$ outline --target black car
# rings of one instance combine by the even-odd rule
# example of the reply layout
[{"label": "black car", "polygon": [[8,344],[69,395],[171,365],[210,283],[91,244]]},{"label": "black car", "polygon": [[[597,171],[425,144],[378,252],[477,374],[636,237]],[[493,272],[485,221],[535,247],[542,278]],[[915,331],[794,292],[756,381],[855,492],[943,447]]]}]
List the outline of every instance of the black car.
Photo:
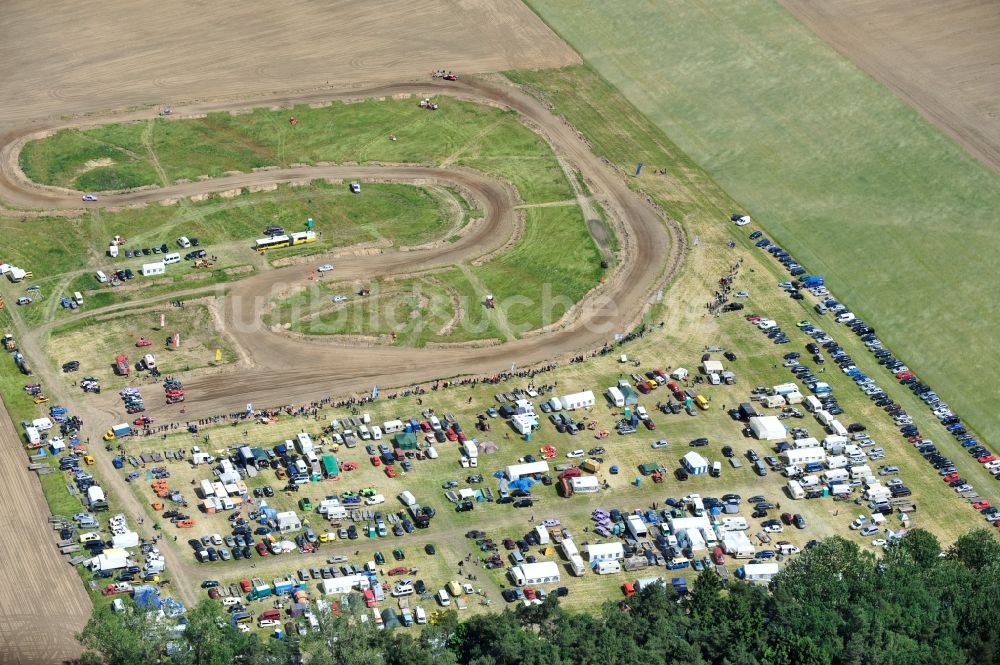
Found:
[{"label": "black car", "polygon": [[200,244],[200,240],[196,237],[192,237],[188,239],[190,240],[191,246],[198,247]]},{"label": "black car", "polygon": [[515,501],[513,505],[516,508],[528,508],[533,505],[533,501],[530,499],[520,499]]},{"label": "black car", "polygon": [[751,462],[755,462],[759,460],[759,455],[753,450],[751,449],[746,452],[747,459]]},{"label": "black car", "polygon": [[474,505],[472,501],[466,500],[455,507],[456,512],[466,512],[474,510]]},{"label": "black car", "polygon": [[683,468],[679,468],[675,470],[675,477],[680,481],[686,481],[688,478],[688,474]]},{"label": "black car", "polygon": [[793,522],[796,528],[800,529],[804,529],[806,525],[806,522],[804,518],[801,514],[795,514],[793,517]]},{"label": "black car", "polygon": [[700,437],[689,442],[691,447],[699,447],[708,446],[709,442],[708,438],[704,437]]},{"label": "black car", "polygon": [[736,354],[731,351],[727,351],[723,354],[725,358],[731,362],[736,362],[737,358]]},{"label": "black car", "polygon": [[422,579],[418,579],[414,585],[414,589],[416,593],[421,595],[426,592],[426,584]]},{"label": "black car", "polygon": [[351,541],[358,538],[358,531],[355,525],[349,525],[348,528],[348,537]]},{"label": "black car", "polygon": [[426,544],[424,550],[425,548],[425,553],[429,555],[435,555],[436,553],[436,549],[434,545],[432,544]]}]

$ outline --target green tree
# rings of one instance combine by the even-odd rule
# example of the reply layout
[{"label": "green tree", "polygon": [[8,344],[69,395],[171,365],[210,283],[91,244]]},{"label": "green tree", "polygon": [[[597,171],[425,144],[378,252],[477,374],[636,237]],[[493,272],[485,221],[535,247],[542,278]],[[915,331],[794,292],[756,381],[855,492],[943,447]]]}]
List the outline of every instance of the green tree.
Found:
[{"label": "green tree", "polygon": [[153,613],[142,611],[129,603],[124,612],[116,613],[108,606],[96,610],[81,633],[76,636],[83,646],[91,652],[87,657],[89,659],[98,658],[107,665],[127,665],[158,660],[165,650],[167,639],[165,627],[156,621]]}]

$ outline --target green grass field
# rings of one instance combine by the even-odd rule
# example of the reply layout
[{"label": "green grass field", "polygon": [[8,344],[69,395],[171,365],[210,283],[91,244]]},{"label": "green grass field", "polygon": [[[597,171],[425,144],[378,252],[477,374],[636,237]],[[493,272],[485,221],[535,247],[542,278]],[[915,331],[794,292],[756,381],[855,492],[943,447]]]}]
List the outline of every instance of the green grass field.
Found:
[{"label": "green grass field", "polygon": [[[477,169],[511,180],[527,203],[535,203],[572,198],[572,190],[552,152],[543,139],[520,123],[516,113],[449,99],[433,114],[419,107],[415,99],[335,103],[323,108],[298,107],[289,111],[256,110],[243,115],[211,114],[205,118],[179,121],[158,120],[106,126],[85,130],[62,130],[51,137],[29,143],[21,155],[21,166],[31,178],[43,183],[94,189],[103,184],[126,183],[130,186],[160,184],[142,136],[145,132],[169,182],[206,175],[217,176],[231,170],[247,171],[259,167],[321,162],[383,162],[437,164],[445,161]],[[94,167],[95,160],[111,160],[111,165]],[[287,122],[290,114],[299,118],[297,127]],[[390,133],[398,140],[388,141]]]},{"label": "green grass field", "polygon": [[[385,336],[395,333],[394,344],[420,347],[429,342],[459,342],[487,339],[509,339],[557,321],[601,279],[600,254],[577,206],[526,209],[524,237],[508,251],[481,266],[464,266],[425,278],[376,284],[371,297],[334,307],[328,297],[349,292],[349,287],[337,285],[297,294],[278,303],[273,320],[289,324],[292,330],[308,334]],[[489,311],[483,305],[485,294],[494,294],[498,308]]]},{"label": "green grass field", "polygon": [[996,365],[998,339],[990,289],[978,287],[990,271],[1000,240],[993,228],[1000,201],[1000,179],[887,90],[838,55],[771,0],[738,0],[722,4],[697,0],[666,0],[637,4],[529,0],[529,4],[599,72],[688,153],[813,272],[827,275],[829,284],[960,411],[989,437],[1000,436],[1000,422],[992,406],[990,377],[967,349],[979,349]]}]

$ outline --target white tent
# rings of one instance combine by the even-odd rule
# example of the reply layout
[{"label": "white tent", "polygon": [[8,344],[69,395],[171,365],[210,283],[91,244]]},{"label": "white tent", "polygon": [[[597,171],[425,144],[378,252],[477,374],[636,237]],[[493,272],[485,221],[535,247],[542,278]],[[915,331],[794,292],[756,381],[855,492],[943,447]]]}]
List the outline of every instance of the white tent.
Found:
[{"label": "white tent", "polygon": [[708,472],[709,464],[707,459],[695,451],[690,451],[682,457],[682,463],[691,475],[700,475]]},{"label": "white tent", "polygon": [[723,372],[724,368],[723,364],[719,361],[713,360],[705,360],[702,364],[702,369],[705,374],[719,374]]},{"label": "white tent", "polygon": [[759,416],[750,419],[749,424],[751,431],[756,438],[762,440],[776,440],[786,438],[786,429],[777,416]]}]

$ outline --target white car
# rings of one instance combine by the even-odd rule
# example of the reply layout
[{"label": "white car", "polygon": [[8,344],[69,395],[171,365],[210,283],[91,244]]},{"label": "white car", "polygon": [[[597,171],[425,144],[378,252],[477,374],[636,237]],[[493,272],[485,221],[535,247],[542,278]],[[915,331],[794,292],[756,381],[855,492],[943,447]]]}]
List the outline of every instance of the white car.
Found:
[{"label": "white car", "polygon": [[570,452],[566,454],[566,458],[578,458],[583,457],[585,453],[582,449],[578,449]]},{"label": "white car", "polygon": [[238,630],[242,633],[249,633],[250,631],[250,626],[246,624],[237,624],[237,626]]},{"label": "white car", "polygon": [[735,297],[742,298],[748,298],[750,294],[746,291],[741,291],[743,290],[735,292]]},{"label": "white car", "polygon": [[873,523],[864,527],[860,530],[860,536],[869,536],[877,534],[879,531],[879,527],[875,526]]},{"label": "white car", "polygon": [[655,441],[651,443],[651,448],[655,449],[664,448],[668,446],[668,441],[665,439],[661,439]]},{"label": "white car", "polygon": [[879,538],[872,541],[872,543],[871,543],[873,547],[884,547],[888,544],[886,539]]},{"label": "white car", "polygon": [[318,272],[323,273],[331,271],[335,268],[332,264],[322,264],[324,265],[320,265],[317,269]]},{"label": "white car", "polygon": [[736,226],[741,227],[745,226],[751,223],[751,219],[748,215],[744,215],[737,218],[734,222]]},{"label": "white car", "polygon": [[99,198],[95,195],[91,194],[84,194],[81,199],[85,202],[96,202]]},{"label": "white car", "polygon": [[333,302],[336,303],[344,302],[348,300],[347,296],[342,295],[338,295],[333,297]]},{"label": "white car", "polygon": [[352,182],[350,185],[350,191],[353,193],[360,193],[361,191],[361,187],[360,183],[356,182]]},{"label": "white car", "polygon": [[259,627],[262,628],[272,627],[279,626],[280,622],[277,620],[270,619],[266,619],[259,622]]},{"label": "white car", "polygon": [[764,526],[764,531],[770,533],[783,533],[783,526],[780,524],[771,524],[765,527]]}]

